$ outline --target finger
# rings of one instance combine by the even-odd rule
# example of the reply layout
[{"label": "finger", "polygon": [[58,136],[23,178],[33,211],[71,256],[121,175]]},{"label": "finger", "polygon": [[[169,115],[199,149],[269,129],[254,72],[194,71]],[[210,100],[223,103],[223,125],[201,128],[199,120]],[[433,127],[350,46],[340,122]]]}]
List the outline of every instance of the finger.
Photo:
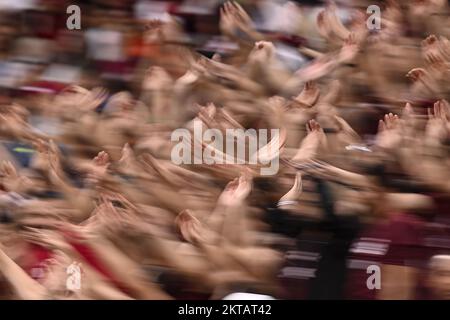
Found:
[{"label": "finger", "polygon": [[5,160],[3,161],[2,162],[2,169],[3,173],[7,176],[9,176],[9,170],[8,165],[6,160]]},{"label": "finger", "polygon": [[378,131],[378,132],[382,132],[386,131],[387,127],[386,129],[386,125],[384,121],[383,120],[379,120]]},{"label": "finger", "polygon": [[308,134],[312,132],[311,124],[311,120],[307,122],[306,125],[306,129]]},{"label": "finger", "polygon": [[299,172],[298,171],[295,177],[294,183],[294,187],[297,191],[301,191],[302,189],[302,174]]},{"label": "finger", "polygon": [[433,108],[434,113],[435,117],[440,118],[440,112],[439,101],[438,101],[434,103]]},{"label": "finger", "polygon": [[409,116],[409,115],[413,115],[414,113],[414,111],[412,105],[410,103],[406,103],[404,110],[405,114]]},{"label": "finger", "polygon": [[431,108],[427,108],[427,113],[429,121],[430,120],[434,118],[434,116]]}]

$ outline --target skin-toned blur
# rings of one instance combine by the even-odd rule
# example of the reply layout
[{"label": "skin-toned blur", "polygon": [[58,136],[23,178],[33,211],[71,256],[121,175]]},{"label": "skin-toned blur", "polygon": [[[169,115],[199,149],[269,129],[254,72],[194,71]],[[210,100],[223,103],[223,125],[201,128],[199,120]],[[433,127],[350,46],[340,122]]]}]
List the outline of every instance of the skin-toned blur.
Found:
[{"label": "skin-toned blur", "polygon": [[[350,0],[320,1],[246,0],[229,2],[211,0],[157,1],[145,0],[25,1],[0,1],[0,299],[223,299],[232,294],[257,294],[279,299],[450,299],[450,89],[450,8],[446,0],[378,1]],[[224,156],[225,145],[196,137],[193,130],[198,123],[203,132],[211,128],[223,134],[234,128],[231,145],[254,142],[265,162],[239,161],[232,152],[230,163],[200,161],[206,153]],[[249,129],[280,132],[278,138],[240,134]],[[261,175],[264,163],[276,159],[280,169],[272,175]],[[379,28],[374,27],[372,12],[366,12],[370,4],[380,7]],[[180,148],[191,163],[174,164],[173,153]],[[183,129],[187,136],[181,142],[171,139],[173,131]],[[79,18],[66,12],[68,5],[79,5]],[[78,19],[80,28],[68,28],[68,19]],[[248,160],[252,154],[248,149],[243,156]]]}]

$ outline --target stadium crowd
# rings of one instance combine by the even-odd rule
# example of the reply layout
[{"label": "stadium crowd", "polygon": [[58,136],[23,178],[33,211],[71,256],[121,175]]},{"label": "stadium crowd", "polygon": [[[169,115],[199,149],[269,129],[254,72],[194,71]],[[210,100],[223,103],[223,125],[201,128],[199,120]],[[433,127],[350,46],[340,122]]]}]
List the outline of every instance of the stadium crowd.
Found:
[{"label": "stadium crowd", "polygon": [[[450,76],[449,7],[445,0],[383,1],[344,0],[335,2],[247,0],[232,2],[198,0],[182,1],[117,0],[65,1],[36,0],[32,1],[0,1],[0,298],[5,299],[223,299],[233,293],[259,294],[276,299],[450,299]],[[262,147],[269,158],[279,157],[280,168],[275,175],[261,175],[261,164],[174,164],[172,132],[181,128],[192,131],[196,120],[205,129],[279,129],[280,136]],[[81,30],[66,29],[66,7],[77,3],[81,9]],[[381,8],[380,29],[368,28],[366,8],[373,3]],[[368,267],[379,266],[379,277],[371,278]]]}]

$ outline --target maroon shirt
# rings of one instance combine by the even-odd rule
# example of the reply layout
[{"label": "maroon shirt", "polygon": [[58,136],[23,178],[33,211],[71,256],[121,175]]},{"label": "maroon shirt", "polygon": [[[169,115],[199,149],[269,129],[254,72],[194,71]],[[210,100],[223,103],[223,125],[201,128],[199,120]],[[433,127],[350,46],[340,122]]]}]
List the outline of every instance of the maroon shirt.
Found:
[{"label": "maroon shirt", "polygon": [[417,267],[424,259],[424,230],[425,222],[416,216],[411,214],[401,213],[395,213],[389,218],[380,222],[368,226],[361,234],[352,245],[349,254],[347,265],[348,271],[346,289],[346,297],[350,299],[376,299],[377,289],[370,290],[367,286],[367,280],[373,273],[367,273],[367,267],[371,265],[378,265],[381,269],[381,278],[383,275],[382,264],[387,264],[401,266],[412,266]]}]

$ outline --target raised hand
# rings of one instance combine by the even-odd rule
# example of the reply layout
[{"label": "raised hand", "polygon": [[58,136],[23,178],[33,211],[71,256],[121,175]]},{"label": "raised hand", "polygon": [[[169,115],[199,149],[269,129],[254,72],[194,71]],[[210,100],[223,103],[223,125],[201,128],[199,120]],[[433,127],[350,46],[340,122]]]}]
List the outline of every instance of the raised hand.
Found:
[{"label": "raised hand", "polygon": [[224,190],[219,197],[218,204],[225,206],[236,205],[241,204],[247,197],[250,193],[252,188],[252,180],[251,176],[248,172],[244,172],[240,177],[235,179],[228,183]]},{"label": "raised hand", "polygon": [[382,148],[386,149],[390,149],[394,148],[398,146],[402,139],[401,130],[400,120],[398,116],[391,113],[385,115],[383,120],[379,120],[379,124],[378,131],[376,138],[376,145]]},{"label": "raised hand", "polygon": [[442,46],[439,39],[434,35],[429,35],[426,39],[422,41],[422,54],[426,62],[430,64],[437,64],[446,62],[446,57],[445,57],[443,52],[442,51]]},{"label": "raised hand", "polygon": [[96,184],[107,174],[109,166],[110,166],[110,159],[109,154],[104,151],[102,151],[98,153],[98,154],[92,161],[91,166],[89,166],[89,171],[87,179],[88,183],[92,184]]},{"label": "raised hand", "polygon": [[294,162],[302,162],[310,160],[314,158],[317,154],[319,147],[326,144],[326,138],[325,134],[323,130],[318,122],[314,120],[309,120],[306,126],[308,134],[303,140],[295,156],[291,160]]},{"label": "raised hand", "polygon": [[353,61],[357,55],[360,49],[355,36],[354,34],[350,34],[346,40],[345,38],[344,44],[341,49],[338,56],[338,59],[340,63],[349,63]]},{"label": "raised hand", "polygon": [[108,91],[105,89],[100,87],[89,90],[79,86],[74,85],[68,87],[55,97],[54,103],[58,105],[60,109],[60,112],[67,112],[67,109],[75,110],[82,114],[87,112],[94,111],[99,105],[105,101],[108,96]]},{"label": "raised hand", "polygon": [[318,87],[315,82],[309,81],[307,81],[301,93],[297,96],[293,98],[293,101],[297,104],[302,107],[310,108],[314,106],[318,100],[320,95],[320,91]]},{"label": "raised hand", "polygon": [[429,107],[428,112],[428,120],[425,131],[425,134],[428,142],[433,145],[439,145],[446,138],[447,138],[450,132],[450,121],[449,123],[450,115],[450,106],[446,100],[440,100],[435,102],[432,111]]},{"label": "raised hand", "polygon": [[99,175],[104,175],[107,171],[110,164],[110,159],[108,153],[104,152],[106,151],[102,151],[98,153],[98,154],[93,160],[94,168],[96,172],[95,173]]},{"label": "raised hand", "polygon": [[38,139],[33,142],[33,147],[36,152],[34,152],[31,162],[31,167],[41,171],[42,172],[47,174],[48,173],[50,169],[49,156],[49,143],[41,139]]},{"label": "raised hand", "polygon": [[229,1],[224,4],[220,10],[220,28],[223,33],[227,35],[232,37],[236,37],[238,32],[241,31],[251,37],[255,37],[257,34],[254,28],[252,20],[242,7],[236,2],[232,1]]},{"label": "raised hand", "polygon": [[192,213],[188,210],[184,210],[178,214],[177,219],[176,217],[175,223],[183,238],[187,241],[193,244],[197,244],[204,241],[205,233],[204,227],[200,221],[192,215]]},{"label": "raised hand", "polygon": [[[25,239],[31,242],[48,248],[52,250],[66,250],[70,249],[70,246],[58,232],[53,230],[48,230],[40,228],[28,227],[24,227],[24,231],[21,233]],[[49,226],[53,228],[59,225],[57,221],[54,222],[56,224]]]},{"label": "raised hand", "polygon": [[10,192],[21,192],[25,188],[31,184],[31,181],[25,176],[20,175],[17,171],[13,164],[9,161],[2,161],[0,168],[0,172],[2,176],[2,183],[5,189]]},{"label": "raised hand", "polygon": [[[422,68],[414,68],[408,72],[406,76],[413,82],[412,89],[412,93],[421,97],[435,96],[437,94],[441,91],[441,85],[437,79],[440,75],[441,72],[432,68],[428,69]],[[436,65],[433,66],[436,67]]]},{"label": "raised hand", "polygon": [[335,114],[334,118],[339,129],[338,138],[342,141],[347,144],[350,144],[360,142],[361,139],[354,129],[342,118],[336,115]]},{"label": "raised hand", "polygon": [[299,198],[302,193],[303,189],[302,177],[300,172],[297,172],[296,177],[295,175],[294,183],[292,187],[286,194],[281,197],[278,203],[279,206],[296,204]]},{"label": "raised hand", "polygon": [[272,67],[273,59],[275,56],[275,51],[276,53],[275,47],[272,42],[266,41],[259,41],[255,43],[255,44],[252,50],[249,55],[248,60],[249,65],[258,65],[262,66],[266,68]]},{"label": "raised hand", "polygon": [[318,14],[317,19],[317,27],[320,35],[327,40],[332,44],[339,44],[343,41],[348,38],[350,32],[342,23],[336,14],[336,6],[334,2],[330,1],[326,8]]},{"label": "raised hand", "polygon": [[331,72],[336,69],[339,64],[338,60],[333,55],[327,54],[313,60],[310,64],[296,71],[295,76],[301,80],[307,82],[316,80],[323,77]]}]

